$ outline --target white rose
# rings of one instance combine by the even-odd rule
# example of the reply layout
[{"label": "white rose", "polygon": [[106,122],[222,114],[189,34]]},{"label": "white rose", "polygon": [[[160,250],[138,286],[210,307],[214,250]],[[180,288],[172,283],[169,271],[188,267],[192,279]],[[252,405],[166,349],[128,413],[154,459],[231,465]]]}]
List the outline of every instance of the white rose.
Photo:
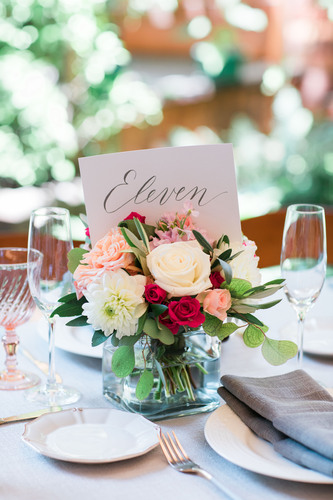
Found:
[{"label": "white rose", "polygon": [[155,280],[156,284],[173,296],[179,297],[184,296],[196,295],[212,286],[209,277],[211,272],[210,267],[210,257],[202,251],[201,246],[195,241],[187,242],[176,242],[169,244],[164,244],[157,247],[148,254],[147,259],[147,265]]}]

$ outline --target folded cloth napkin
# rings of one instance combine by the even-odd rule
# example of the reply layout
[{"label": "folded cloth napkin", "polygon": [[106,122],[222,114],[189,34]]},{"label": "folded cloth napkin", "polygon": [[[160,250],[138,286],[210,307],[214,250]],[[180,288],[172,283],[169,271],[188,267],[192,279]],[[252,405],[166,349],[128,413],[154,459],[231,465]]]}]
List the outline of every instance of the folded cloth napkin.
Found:
[{"label": "folded cloth napkin", "polygon": [[262,438],[271,442],[275,450],[287,458],[299,464],[333,477],[333,397],[307,374],[300,370],[278,376],[263,378],[254,378],[226,375],[221,378],[223,386],[217,390],[221,396],[246,425]]}]

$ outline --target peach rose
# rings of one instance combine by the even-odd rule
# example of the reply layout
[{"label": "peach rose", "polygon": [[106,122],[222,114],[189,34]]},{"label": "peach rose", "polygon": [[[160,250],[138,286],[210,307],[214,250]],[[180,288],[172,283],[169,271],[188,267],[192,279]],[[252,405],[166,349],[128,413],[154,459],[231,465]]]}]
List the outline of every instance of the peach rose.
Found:
[{"label": "peach rose", "polygon": [[223,321],[227,318],[227,311],[232,305],[230,292],[225,289],[213,289],[207,293],[203,301],[203,310]]},{"label": "peach rose", "polygon": [[75,281],[74,282],[78,298],[83,295],[89,283],[97,276],[99,276],[106,271],[115,271],[121,268],[127,269],[134,263],[134,254],[122,251],[130,249],[119,228],[113,228],[101,239],[97,242],[91,251],[84,254],[80,264],[75,271],[73,275]]}]

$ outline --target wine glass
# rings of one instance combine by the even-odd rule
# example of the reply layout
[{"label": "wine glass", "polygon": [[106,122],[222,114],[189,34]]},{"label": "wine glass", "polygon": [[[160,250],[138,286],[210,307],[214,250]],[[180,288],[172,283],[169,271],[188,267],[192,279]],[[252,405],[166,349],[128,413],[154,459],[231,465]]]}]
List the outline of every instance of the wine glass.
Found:
[{"label": "wine glass", "polygon": [[309,204],[296,204],[288,207],[285,220],[281,256],[281,272],[285,282],[284,290],[289,301],[297,313],[298,331],[298,353],[297,357],[298,369],[302,367],[304,324],[306,315],[318,297],[323,286],[326,273],[326,242],[325,213],[322,207]]},{"label": "wine glass", "polygon": [[[76,402],[81,395],[76,389],[58,384],[55,377],[54,338],[55,332],[55,318],[50,317],[60,297],[72,291],[72,276],[67,267],[67,254],[73,247],[71,235],[69,211],[63,208],[49,207],[35,210],[31,213],[29,226],[28,249],[28,276],[31,293],[35,302],[47,320],[49,328],[48,340],[49,344],[49,371],[46,384],[27,392],[28,399],[52,406],[70,404]],[[37,268],[33,264],[33,256],[36,251],[40,253],[41,266]]]},{"label": "wine glass", "polygon": [[[35,304],[31,295],[28,283],[27,270],[27,260],[28,250],[25,248],[19,248],[8,247],[4,248],[0,248],[0,325],[5,328],[5,334],[2,338],[2,342],[6,352],[5,369],[0,374],[0,389],[5,390],[10,390],[27,389],[40,383],[40,378],[36,375],[32,373],[19,370],[16,355],[17,347],[19,344],[19,338],[16,331],[16,327],[24,323],[30,318],[35,307]],[[32,265],[38,267],[38,252],[32,251],[31,256]]]}]

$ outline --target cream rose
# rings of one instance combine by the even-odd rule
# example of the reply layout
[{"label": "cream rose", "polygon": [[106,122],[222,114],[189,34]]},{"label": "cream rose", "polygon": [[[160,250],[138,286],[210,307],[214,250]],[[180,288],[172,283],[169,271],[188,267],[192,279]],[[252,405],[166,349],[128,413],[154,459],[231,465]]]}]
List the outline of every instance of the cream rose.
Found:
[{"label": "cream rose", "polygon": [[196,295],[201,292],[208,289],[212,286],[209,278],[210,274],[210,260],[209,256],[203,252],[199,244],[195,241],[190,241],[186,242],[178,242],[160,245],[150,252],[147,257],[147,265],[155,280],[155,283],[170,294],[177,297],[184,296]]}]

